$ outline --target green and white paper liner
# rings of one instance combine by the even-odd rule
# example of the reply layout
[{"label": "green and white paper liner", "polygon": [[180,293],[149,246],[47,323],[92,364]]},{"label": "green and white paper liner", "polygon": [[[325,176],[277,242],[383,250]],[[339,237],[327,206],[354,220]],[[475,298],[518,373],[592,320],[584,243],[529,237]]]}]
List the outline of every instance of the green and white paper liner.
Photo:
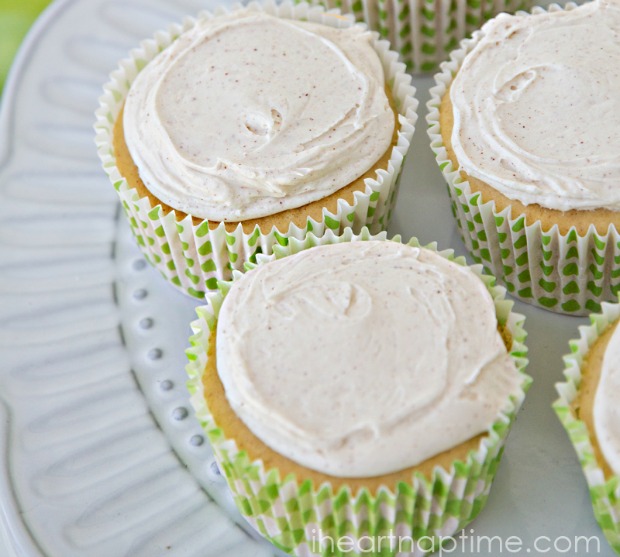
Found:
[{"label": "green and white paper liner", "polygon": [[[511,294],[527,303],[564,314],[583,315],[600,310],[600,302],[615,299],[620,288],[620,237],[615,227],[610,226],[606,234],[600,235],[592,225],[585,235],[579,235],[573,227],[567,234],[561,234],[556,225],[548,231],[542,231],[540,222],[526,223],[523,215],[513,217],[509,207],[502,211],[497,211],[493,202],[482,203],[480,194],[471,190],[469,182],[463,180],[448,158],[440,131],[439,110],[441,101],[467,53],[471,51],[481,36],[476,32],[472,38],[462,42],[460,49],[452,53],[451,60],[442,65],[442,71],[435,76],[436,84],[431,90],[427,119],[431,147],[448,186],[454,216],[465,245],[475,262],[480,263],[503,283]],[[548,10],[553,11],[563,9],[553,4]],[[543,8],[535,8],[532,13],[542,13]],[[577,4],[568,4],[565,9],[573,9]]]},{"label": "green and white paper liner", "polygon": [[[287,230],[275,229],[263,234],[258,226],[249,233],[244,232],[241,223],[231,232],[227,232],[223,223],[211,230],[206,220],[194,225],[190,215],[179,221],[174,210],[164,215],[160,205],[153,206],[147,197],[141,198],[136,190],[129,187],[117,168],[113,150],[113,127],[131,84],[143,67],[182,33],[196,24],[196,18],[187,18],[182,24],[172,25],[169,30],[157,33],[154,38],[141,43],[110,77],[96,113],[96,142],[100,159],[119,197],[137,241],[145,257],[169,281],[185,293],[202,299],[207,291],[217,288],[217,281],[231,279],[233,269],[242,270],[245,263],[254,261],[258,253],[270,254],[275,245],[286,245],[291,238],[303,239],[309,231],[319,237],[329,231],[339,234],[349,227],[358,232],[366,225],[375,233],[386,229],[397,197],[400,173],[413,135],[418,102],[415,98],[415,89],[396,53],[389,50],[389,43],[376,38],[375,45],[383,66],[387,82],[391,89],[399,116],[400,130],[386,170],[377,171],[375,179],[365,179],[365,191],[355,192],[352,204],[339,199],[335,214],[324,208],[322,221],[308,219],[304,227],[291,224]],[[251,3],[249,8],[285,18],[312,21],[336,27],[353,25],[352,17],[335,17],[337,11],[325,12],[323,8],[300,4],[268,2],[264,4]],[[212,14],[204,12],[198,18],[212,18]],[[216,14],[227,12],[221,9]]]},{"label": "green and white paper liner", "polygon": [[[507,327],[513,338],[511,354],[522,376],[522,393],[507,402],[505,410],[494,423],[476,451],[472,451],[464,462],[456,461],[450,470],[436,467],[429,482],[420,472],[411,476],[411,482],[382,487],[374,494],[362,488],[355,496],[348,487],[335,491],[330,484],[314,485],[308,480],[291,475],[283,478],[277,469],[266,469],[261,460],[251,461],[245,452],[239,450],[234,440],[227,438],[214,421],[205,402],[201,380],[206,364],[209,338],[215,331],[219,309],[232,283],[220,283],[219,290],[208,295],[204,306],[197,309],[199,319],[192,324],[194,334],[190,340],[188,372],[191,399],[197,415],[213,447],[217,462],[230,487],[235,501],[242,514],[256,530],[280,549],[297,556],[341,555],[330,551],[330,541],[322,548],[318,540],[348,536],[363,548],[369,545],[368,535],[375,540],[392,534],[406,540],[408,536],[420,541],[419,547],[402,546],[405,555],[425,555],[439,536],[450,537],[475,518],[485,504],[499,462],[506,437],[532,380],[524,373],[527,351],[525,344],[524,317],[510,311],[513,303],[505,299],[505,288],[495,286],[494,278],[483,274],[480,265],[471,268],[483,280],[493,297],[499,322]],[[366,228],[359,236],[348,230],[340,237],[329,232],[320,238],[310,234],[303,240],[291,240],[287,246],[276,248],[270,257],[259,256],[259,264],[274,258],[278,259],[318,245],[378,239],[387,241],[384,233],[373,237]],[[464,266],[465,258],[455,258],[452,251],[443,251],[441,255]],[[346,556],[368,555],[376,553],[349,551]],[[392,552],[386,549],[381,556],[397,555],[397,545]],[[412,239],[408,245],[419,246],[418,240]],[[436,245],[425,246],[436,251]]]},{"label": "green and white paper liner", "polygon": [[532,5],[532,0],[327,0],[311,0],[311,4],[324,6],[329,9],[336,8],[353,15],[357,21],[366,23],[371,29],[379,32],[382,37],[390,41],[393,49],[399,52],[409,71],[417,73],[435,71],[441,61],[447,60],[449,53],[458,46],[459,42],[500,12],[514,12],[518,10],[529,9]]},{"label": "green and white paper liner", "polygon": [[564,374],[566,381],[555,386],[560,397],[552,406],[564,427],[577,454],[589,488],[594,514],[606,538],[616,553],[620,554],[620,477],[616,475],[606,480],[603,471],[597,461],[586,424],[576,417],[571,407],[580,387],[582,376],[582,364],[591,347],[603,332],[620,318],[620,304],[602,303],[600,312],[590,316],[591,325],[579,327],[580,337],[569,342],[570,354],[564,356],[565,367]]}]

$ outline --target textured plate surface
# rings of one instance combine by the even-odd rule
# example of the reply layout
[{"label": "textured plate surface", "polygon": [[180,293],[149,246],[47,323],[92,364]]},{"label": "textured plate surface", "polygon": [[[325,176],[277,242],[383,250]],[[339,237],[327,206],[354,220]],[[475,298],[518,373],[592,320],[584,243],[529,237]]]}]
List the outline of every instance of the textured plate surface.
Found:
[{"label": "textured plate surface", "polygon": [[[60,0],[38,21],[21,51],[4,95],[0,125],[0,438],[0,557],[139,557],[170,556],[265,557],[278,554],[268,545],[247,534],[212,463],[211,453],[191,413],[185,388],[184,355],[195,303],[169,287],[140,257],[95,153],[92,126],[101,86],[117,62],[142,39],[188,14],[215,7],[215,0]],[[613,555],[593,519],[586,486],[572,448],[549,406],[555,397],[553,382],[561,380],[562,356],[582,319],[559,316],[518,303],[516,310],[526,315],[531,361],[529,373],[536,379],[511,435],[487,508],[467,530],[468,537],[450,555],[496,555],[511,552],[482,538],[518,536],[523,545],[518,554],[585,555],[584,546],[576,547],[575,536],[593,537],[590,554]],[[403,176],[400,197],[390,231],[464,252],[450,213],[444,182],[432,156],[421,116]],[[431,78],[415,78],[423,107]]]}]

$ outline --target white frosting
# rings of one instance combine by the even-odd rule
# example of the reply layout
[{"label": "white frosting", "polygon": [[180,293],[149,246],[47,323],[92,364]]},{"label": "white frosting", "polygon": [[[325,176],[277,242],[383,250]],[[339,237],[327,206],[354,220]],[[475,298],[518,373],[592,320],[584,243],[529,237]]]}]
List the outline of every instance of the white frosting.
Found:
[{"label": "white frosting", "polygon": [[238,221],[272,214],[319,200],[344,187],[372,167],[390,147],[395,118],[386,95],[383,70],[370,33],[357,25],[343,30],[320,24],[282,19],[254,11],[242,10],[211,18],[203,18],[146,66],[133,83],[126,101],[123,124],[128,148],[144,183],[155,196],[172,207],[195,216],[216,221]]},{"label": "white frosting", "polygon": [[478,178],[497,189],[508,198],[557,210],[607,208],[620,211],[620,73],[617,62],[620,58],[620,2],[616,0],[595,0],[573,10],[516,16],[500,15],[483,27],[481,39],[465,59],[450,89],[455,121],[452,137],[453,148],[461,167],[468,175]]},{"label": "white frosting", "polygon": [[510,393],[519,393],[521,379],[499,336],[493,301],[482,281],[469,269],[448,261],[434,252],[391,242],[372,241],[321,246],[258,267],[233,285],[222,306],[217,329],[217,368],[231,406],[253,433],[272,449],[308,468],[339,477],[369,477],[396,471],[419,463],[487,430],[507,403]]},{"label": "white frosting", "polygon": [[620,327],[616,326],[605,350],[601,372],[595,396],[595,401],[593,413],[594,427],[599,445],[606,461],[616,474],[620,474],[620,407],[617,394],[620,393]]}]

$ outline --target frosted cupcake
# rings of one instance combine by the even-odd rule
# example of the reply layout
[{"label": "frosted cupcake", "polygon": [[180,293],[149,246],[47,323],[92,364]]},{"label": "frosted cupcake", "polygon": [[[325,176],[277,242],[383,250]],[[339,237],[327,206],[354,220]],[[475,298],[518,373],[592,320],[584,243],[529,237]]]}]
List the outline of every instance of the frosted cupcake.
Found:
[{"label": "frosted cupcake", "polygon": [[228,13],[204,14],[141,44],[111,77],[97,114],[97,146],[103,164],[118,192],[143,252],[167,279],[187,293],[199,297],[260,253],[270,253],[274,244],[286,244],[290,237],[303,238],[309,230],[318,235],[366,226],[378,231],[386,227],[396,195],[400,169],[412,135],[416,105],[410,80],[385,42],[343,17],[307,5],[255,5]]},{"label": "frosted cupcake", "polygon": [[440,62],[444,61],[461,40],[469,36],[491,18],[501,12],[512,12],[530,8],[533,3],[529,0],[458,0],[454,1],[442,0],[425,0],[420,2],[409,0],[313,0],[312,3],[340,9],[344,12],[354,14],[357,20],[366,22],[370,28],[379,32],[381,36],[389,40],[393,48],[398,51],[411,72],[427,72],[435,70]]},{"label": "frosted cupcake", "polygon": [[375,547],[375,554],[390,555],[405,551],[418,556],[434,548],[439,535],[450,536],[474,518],[484,506],[507,434],[530,380],[524,373],[523,317],[513,314],[500,289],[492,286],[492,279],[435,250],[366,235],[309,239],[277,250],[277,259],[261,264],[231,284],[221,284],[221,292],[208,294],[208,304],[198,310],[188,368],[192,401],[241,512],[258,531],[277,546],[296,555],[328,555],[331,543],[348,536],[352,555],[362,554],[382,536],[395,536],[389,546]]},{"label": "frosted cupcake", "polygon": [[620,137],[617,133],[620,110],[620,77],[610,66],[610,60],[620,59],[620,46],[615,35],[620,24],[620,3],[616,0],[598,0],[579,7],[568,5],[565,10],[555,7],[517,16],[499,15],[469,41],[464,41],[437,77],[429,105],[430,143],[449,186],[455,215],[469,252],[507,285],[509,291],[524,301],[563,313],[584,314],[600,309],[600,301],[613,299],[619,288],[620,252],[617,245],[620,220]]},{"label": "frosted cupcake", "polygon": [[567,381],[556,386],[561,397],[554,403],[554,409],[562,422],[576,450],[588,484],[595,515],[607,539],[616,552],[620,554],[620,496],[618,490],[620,479],[620,445],[617,395],[620,387],[620,305],[604,303],[602,307],[602,313],[591,316],[592,325],[580,328],[580,338],[570,342],[571,354],[565,357],[566,368],[564,373]]}]

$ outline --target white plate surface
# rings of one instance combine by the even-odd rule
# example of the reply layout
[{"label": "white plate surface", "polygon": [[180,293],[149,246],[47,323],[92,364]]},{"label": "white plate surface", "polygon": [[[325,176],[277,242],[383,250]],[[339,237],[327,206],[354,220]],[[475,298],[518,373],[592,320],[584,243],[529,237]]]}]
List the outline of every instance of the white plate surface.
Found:
[{"label": "white plate surface", "polygon": [[[196,303],[178,293],[144,263],[120,214],[117,200],[98,162],[93,139],[93,115],[102,86],[115,64],[142,39],[182,17],[216,5],[216,0],[59,0],[39,19],[21,50],[4,94],[0,127],[0,435],[0,557],[267,557],[277,554],[270,545],[247,534],[212,463],[210,451],[191,412],[185,388],[184,353]],[[587,488],[572,447],[549,405],[556,397],[553,384],[561,379],[562,357],[584,319],[561,316],[517,303],[516,310],[526,315],[531,375],[536,379],[512,432],[486,509],[467,530],[468,537],[443,555],[613,555],[593,518]],[[414,78],[422,108],[390,232],[464,251],[451,215],[445,186],[428,144],[423,114],[432,78]]]}]

